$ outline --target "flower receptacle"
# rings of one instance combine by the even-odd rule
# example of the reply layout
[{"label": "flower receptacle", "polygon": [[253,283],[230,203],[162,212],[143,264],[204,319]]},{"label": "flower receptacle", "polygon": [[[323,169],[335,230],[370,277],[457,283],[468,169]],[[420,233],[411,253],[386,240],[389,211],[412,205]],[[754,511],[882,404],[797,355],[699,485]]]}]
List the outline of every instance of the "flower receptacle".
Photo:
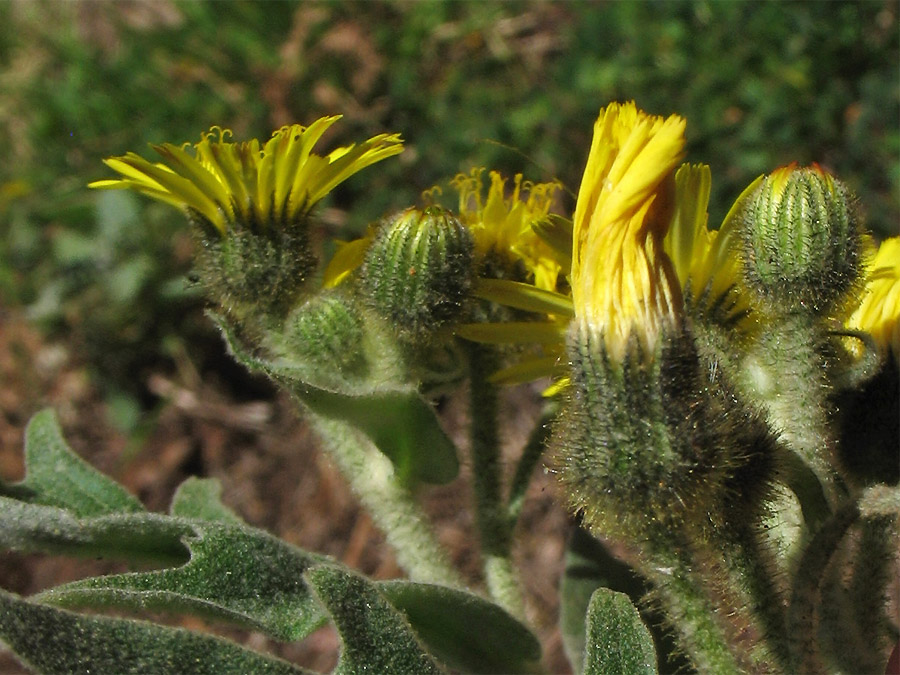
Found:
[{"label": "flower receptacle", "polygon": [[647,355],[636,340],[631,340],[621,361],[611,356],[602,337],[574,324],[570,331],[568,347],[572,376],[568,406],[557,427],[555,456],[562,482],[566,485],[573,508],[584,513],[586,525],[605,535],[632,537],[648,536],[660,526],[694,524],[702,528],[715,519],[756,518],[775,472],[771,438],[767,427],[720,379],[711,378],[687,331],[664,332],[654,354]]},{"label": "flower receptacle", "polygon": [[307,283],[317,267],[317,258],[311,248],[306,228],[295,228],[288,230],[271,230],[264,233],[259,233],[235,226],[225,237],[199,237],[195,261],[200,280],[208,298],[232,319],[249,327],[269,327],[280,324],[307,290]]}]

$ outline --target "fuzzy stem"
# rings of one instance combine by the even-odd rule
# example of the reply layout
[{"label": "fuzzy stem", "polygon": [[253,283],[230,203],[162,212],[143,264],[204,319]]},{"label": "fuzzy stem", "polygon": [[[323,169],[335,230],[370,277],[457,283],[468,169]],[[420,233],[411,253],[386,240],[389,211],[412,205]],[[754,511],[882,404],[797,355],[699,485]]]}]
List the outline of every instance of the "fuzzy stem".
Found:
[{"label": "fuzzy stem", "polygon": [[535,467],[543,455],[545,447],[550,435],[550,423],[556,413],[556,406],[548,404],[547,409],[538,419],[520,457],[510,488],[507,510],[510,531],[514,528],[520,516],[526,493]]},{"label": "fuzzy stem", "polygon": [[869,648],[868,653],[874,656],[879,666],[883,661],[879,659],[887,645],[889,638],[896,639],[896,632],[884,610],[888,589],[892,579],[892,564],[897,555],[895,544],[896,528],[893,518],[883,517],[863,520],[849,593],[855,625],[862,636],[866,636]]},{"label": "fuzzy stem", "polygon": [[801,312],[781,316],[763,335],[745,366],[744,374],[748,383],[768,413],[769,422],[780,434],[781,439],[809,468],[821,484],[826,499],[833,508],[843,496],[844,489],[836,472],[835,448],[836,444],[832,422],[833,405],[830,401],[828,338],[814,318]]},{"label": "fuzzy stem", "polygon": [[657,550],[645,555],[641,570],[654,586],[651,598],[659,603],[673,630],[678,635],[678,643],[687,653],[697,672],[722,674],[739,673],[745,669],[733,651],[731,641],[723,626],[716,619],[716,613],[705,590],[700,586],[691,562],[681,546],[665,549]]},{"label": "fuzzy stem", "polygon": [[388,542],[394,549],[398,562],[414,581],[442,584],[457,587],[463,587],[462,579],[449,563],[445,552],[438,543],[429,524],[424,520],[422,510],[398,479],[391,461],[383,454],[360,432],[347,423],[329,418],[307,411],[307,417],[314,429],[324,441],[324,445],[362,504],[371,514],[375,523],[385,534]]},{"label": "fuzzy stem", "polygon": [[470,377],[469,407],[470,411],[470,430],[473,479],[477,520],[484,562],[485,578],[491,597],[516,616],[522,617],[524,613],[522,592],[510,558],[511,530],[502,499],[498,403],[497,387],[488,381],[488,377],[496,368],[496,359],[491,348],[472,343],[466,346],[469,359]]},{"label": "fuzzy stem", "polygon": [[760,634],[754,638],[756,644],[749,649],[758,667],[769,665],[774,661],[786,672],[790,667],[790,653],[787,638],[783,591],[778,587],[774,559],[762,542],[761,534],[752,525],[744,524],[731,528],[728,540],[710,548],[714,556],[724,554],[728,587],[739,591],[739,601],[743,605],[735,608],[743,613],[752,615],[751,622]]},{"label": "fuzzy stem", "polygon": [[793,591],[788,612],[788,631],[795,672],[822,673],[827,671],[818,647],[818,630],[819,618],[817,609],[819,605],[822,582],[827,566],[847,531],[859,517],[859,510],[856,505],[842,507],[815,535],[801,558],[793,585]]}]

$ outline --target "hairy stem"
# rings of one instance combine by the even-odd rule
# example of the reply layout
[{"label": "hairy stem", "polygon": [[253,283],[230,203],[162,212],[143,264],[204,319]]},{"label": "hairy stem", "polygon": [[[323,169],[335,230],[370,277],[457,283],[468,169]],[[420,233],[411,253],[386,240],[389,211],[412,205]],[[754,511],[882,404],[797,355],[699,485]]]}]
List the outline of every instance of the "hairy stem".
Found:
[{"label": "hairy stem", "polygon": [[514,528],[519,517],[524,503],[526,493],[534,470],[544,453],[547,442],[550,436],[550,424],[557,411],[554,405],[548,404],[546,409],[538,419],[520,457],[510,488],[507,510],[510,531]]},{"label": "hairy stem", "polygon": [[516,616],[522,617],[524,608],[521,589],[510,558],[511,529],[502,497],[502,475],[499,436],[498,393],[496,386],[488,381],[488,377],[496,368],[496,359],[491,348],[471,343],[467,348],[470,372],[470,392],[469,396],[471,449],[474,493],[478,526],[484,562],[485,578],[491,597]]},{"label": "hairy stem", "polygon": [[[836,443],[833,425],[833,405],[830,400],[832,392],[829,380],[829,370],[833,355],[829,355],[828,338],[819,325],[805,314],[789,314],[782,317],[760,339],[744,368],[745,381],[766,410],[770,424],[778,431],[785,446],[796,455],[818,480],[828,504],[834,507],[845,495],[845,490],[835,468],[837,464],[835,456]],[[817,491],[810,486],[802,484],[802,474],[793,476],[801,490],[797,495],[804,503],[804,514],[818,520],[824,516],[823,507],[812,498]]]},{"label": "hairy stem", "polygon": [[813,537],[801,558],[794,581],[792,595],[787,617],[788,631],[795,672],[824,673],[826,669],[818,645],[819,611],[822,583],[828,565],[847,531],[859,517],[859,510],[856,505],[842,507]]},{"label": "hairy stem", "polygon": [[461,578],[448,561],[446,553],[436,540],[430,526],[424,518],[422,510],[398,479],[391,461],[375,447],[367,437],[347,423],[324,417],[308,411],[308,418],[314,429],[324,441],[324,445],[351,487],[395,551],[398,562],[414,581],[442,584],[457,587],[463,587]]}]

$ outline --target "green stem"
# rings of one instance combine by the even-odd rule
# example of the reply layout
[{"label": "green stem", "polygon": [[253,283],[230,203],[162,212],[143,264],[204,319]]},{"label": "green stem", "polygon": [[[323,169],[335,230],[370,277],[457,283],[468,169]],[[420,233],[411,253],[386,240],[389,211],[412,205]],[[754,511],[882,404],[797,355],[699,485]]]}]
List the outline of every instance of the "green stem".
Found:
[{"label": "green stem", "polygon": [[866,653],[872,661],[868,669],[882,664],[885,649],[889,640],[896,640],[896,634],[886,612],[888,590],[892,580],[893,563],[896,559],[896,528],[893,518],[883,517],[863,520],[854,563],[853,574],[849,589],[849,599],[852,609],[852,623],[868,648]]},{"label": "green stem", "polygon": [[522,592],[510,558],[511,540],[511,529],[502,500],[502,478],[499,437],[498,392],[496,386],[488,381],[488,377],[497,368],[497,361],[492,348],[473,343],[466,345],[470,371],[470,384],[469,405],[473,487],[486,583],[491,597],[514,615],[521,618],[524,614]]},{"label": "green stem", "polygon": [[859,517],[859,508],[854,504],[840,509],[814,536],[801,558],[794,581],[792,595],[787,617],[787,625],[794,671],[806,673],[824,673],[826,669],[818,645],[819,615],[817,609],[820,605],[822,581],[827,567],[847,531]]},{"label": "green stem", "polygon": [[372,444],[370,440],[348,423],[324,417],[308,411],[307,416],[312,426],[324,441],[324,445],[364,507],[368,510],[377,526],[384,532],[388,542],[394,549],[398,562],[412,580],[458,587],[464,586],[460,576],[450,564],[444,551],[435,538],[431,528],[424,518],[422,510],[399,480],[391,461]]},{"label": "green stem", "polygon": [[702,533],[691,528],[674,530],[661,524],[654,538],[645,543],[641,563],[641,571],[653,584],[652,598],[657,600],[677,636],[679,644],[700,673],[765,672],[789,671],[790,662],[782,598],[774,579],[773,564],[752,525],[728,529],[727,537],[703,527]]},{"label": "green stem", "polygon": [[543,454],[550,435],[550,423],[557,413],[556,405],[548,403],[544,412],[537,421],[519,459],[513,479],[511,483],[507,508],[507,514],[510,531],[514,528],[520,515],[525,500],[525,496],[535,468]]},{"label": "green stem", "polygon": [[773,557],[761,540],[762,536],[753,523],[734,526],[728,540],[712,546],[713,556],[721,555],[725,562],[728,587],[737,591],[738,599],[735,608],[748,616],[748,624],[754,627],[759,633],[751,639],[754,643],[748,650],[758,669],[765,670],[774,662],[778,664],[780,670],[788,671],[791,664],[784,608],[784,592],[777,583],[776,565]]},{"label": "green stem", "polygon": [[734,654],[732,641],[725,629],[716,619],[717,614],[705,590],[698,584],[698,577],[684,551],[673,548],[653,552],[643,557],[641,572],[653,583],[653,590],[650,595],[651,600],[658,602],[677,637],[679,645],[684,649],[696,670],[701,673],[731,674],[744,672],[746,664],[742,664]]},{"label": "green stem", "polygon": [[[779,432],[782,441],[805,464],[818,480],[829,504],[833,507],[845,496],[845,490],[834,467],[838,465],[835,456],[836,441],[832,421],[834,407],[829,398],[833,392],[829,379],[832,358],[829,354],[828,340],[834,339],[825,333],[815,319],[804,313],[782,315],[760,339],[744,368],[746,381],[767,411],[770,424]],[[802,491],[811,496],[815,491],[806,486]],[[817,519],[822,513],[810,514]],[[815,503],[808,500],[805,508]]]}]

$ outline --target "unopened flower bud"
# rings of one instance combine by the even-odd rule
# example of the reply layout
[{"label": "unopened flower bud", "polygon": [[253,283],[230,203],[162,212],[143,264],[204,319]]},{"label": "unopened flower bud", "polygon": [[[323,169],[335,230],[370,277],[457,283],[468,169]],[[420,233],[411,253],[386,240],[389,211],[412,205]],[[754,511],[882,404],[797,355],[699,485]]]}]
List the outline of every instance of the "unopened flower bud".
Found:
[{"label": "unopened flower bud", "polygon": [[452,215],[439,207],[429,207],[424,210],[409,209],[389,219],[368,250],[360,275],[360,287],[367,304],[388,321],[403,336],[425,339],[446,323],[462,318],[463,306],[473,282],[473,243],[470,231]]},{"label": "unopened flower bud", "polygon": [[336,289],[326,289],[315,295],[294,310],[287,319],[284,332],[285,345],[288,356],[298,361],[304,367],[316,373],[336,374],[346,381],[361,378],[367,374],[369,365],[364,347],[364,321],[358,309],[344,293]]},{"label": "unopened flower bud", "polygon": [[862,235],[853,197],[846,186],[816,165],[800,169],[794,163],[767,176],[745,204],[742,231],[744,250],[744,278],[765,304],[776,310],[826,313],[841,303],[859,282],[862,264]]}]

